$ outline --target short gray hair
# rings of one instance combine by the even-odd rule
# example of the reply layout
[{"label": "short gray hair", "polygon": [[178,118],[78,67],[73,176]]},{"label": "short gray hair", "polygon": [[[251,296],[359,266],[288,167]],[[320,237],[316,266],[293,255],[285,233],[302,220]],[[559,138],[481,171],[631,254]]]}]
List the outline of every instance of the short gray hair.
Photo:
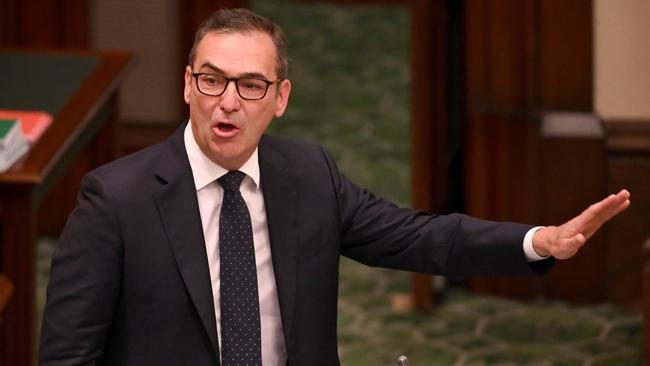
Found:
[{"label": "short gray hair", "polygon": [[223,9],[219,10],[214,13],[200,25],[196,33],[193,45],[189,55],[189,64],[193,69],[198,45],[205,35],[210,32],[225,33],[242,33],[254,31],[258,31],[268,34],[271,38],[274,44],[276,52],[276,72],[279,79],[284,79],[288,78],[288,60],[286,46],[286,36],[280,27],[266,18],[259,15],[247,9],[237,8],[239,9]]}]

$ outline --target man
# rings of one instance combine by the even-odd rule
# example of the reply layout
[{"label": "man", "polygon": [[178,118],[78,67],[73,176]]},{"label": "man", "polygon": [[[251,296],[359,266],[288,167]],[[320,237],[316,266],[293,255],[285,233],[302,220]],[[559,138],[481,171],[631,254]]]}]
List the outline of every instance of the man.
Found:
[{"label": "man", "polygon": [[287,78],[287,61],[284,36],[277,26],[247,10],[223,10],[213,15],[199,28],[185,73],[184,97],[190,108],[190,118],[165,142],[114,162],[88,174],[83,181],[78,204],[70,218],[54,255],[43,322],[39,359],[42,365],[98,364],[111,365],[338,365],[336,330],[339,255],[345,255],[366,264],[421,272],[461,275],[476,274],[526,275],[546,272],[554,259],[570,258],[603,223],[630,205],[627,191],[606,198],[562,226],[541,228],[513,223],[493,223],[457,214],[440,216],[398,208],[356,186],[339,173],[330,155],[320,147],[263,135],[273,118],[282,116],[288,103],[292,83]]}]

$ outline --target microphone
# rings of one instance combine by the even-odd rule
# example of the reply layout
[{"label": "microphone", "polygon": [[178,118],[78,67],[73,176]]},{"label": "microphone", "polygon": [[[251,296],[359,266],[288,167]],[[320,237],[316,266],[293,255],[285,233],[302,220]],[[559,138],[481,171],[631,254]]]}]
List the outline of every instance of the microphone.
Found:
[{"label": "microphone", "polygon": [[404,355],[402,355],[398,357],[398,366],[409,366],[410,364],[408,358]]}]

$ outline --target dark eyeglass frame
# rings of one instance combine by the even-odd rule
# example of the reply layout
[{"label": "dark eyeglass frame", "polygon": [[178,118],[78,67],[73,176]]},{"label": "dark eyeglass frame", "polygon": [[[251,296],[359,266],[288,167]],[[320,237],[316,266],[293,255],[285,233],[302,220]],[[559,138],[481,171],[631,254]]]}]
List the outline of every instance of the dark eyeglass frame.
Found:
[{"label": "dark eyeglass frame", "polygon": [[[240,97],[245,100],[259,100],[264,99],[268,92],[269,87],[273,84],[279,82],[283,80],[283,78],[279,78],[275,80],[271,81],[265,79],[259,78],[246,77],[240,78],[233,78],[224,76],[219,74],[211,73],[192,73],[191,75],[195,78],[196,82],[197,90],[202,94],[209,96],[220,96],[224,94],[228,87],[231,81],[233,81],[237,92]],[[243,96],[240,91],[238,82],[241,80],[252,80],[262,81],[266,84],[266,88],[262,96],[258,98],[248,98]],[[226,80],[224,88],[222,92],[218,94],[209,94],[201,90],[199,85],[198,78],[204,75],[210,75],[222,78]]]}]

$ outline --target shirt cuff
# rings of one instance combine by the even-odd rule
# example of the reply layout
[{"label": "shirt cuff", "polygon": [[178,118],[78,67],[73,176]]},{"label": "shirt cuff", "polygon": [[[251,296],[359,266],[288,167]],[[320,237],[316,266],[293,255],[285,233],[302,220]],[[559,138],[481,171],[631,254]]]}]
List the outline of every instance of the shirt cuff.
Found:
[{"label": "shirt cuff", "polygon": [[533,236],[535,232],[544,226],[538,226],[529,230],[526,234],[523,241],[523,247],[526,258],[528,262],[532,262],[542,260],[549,258],[549,256],[544,257],[537,254],[533,248],[533,244],[532,242]]}]

